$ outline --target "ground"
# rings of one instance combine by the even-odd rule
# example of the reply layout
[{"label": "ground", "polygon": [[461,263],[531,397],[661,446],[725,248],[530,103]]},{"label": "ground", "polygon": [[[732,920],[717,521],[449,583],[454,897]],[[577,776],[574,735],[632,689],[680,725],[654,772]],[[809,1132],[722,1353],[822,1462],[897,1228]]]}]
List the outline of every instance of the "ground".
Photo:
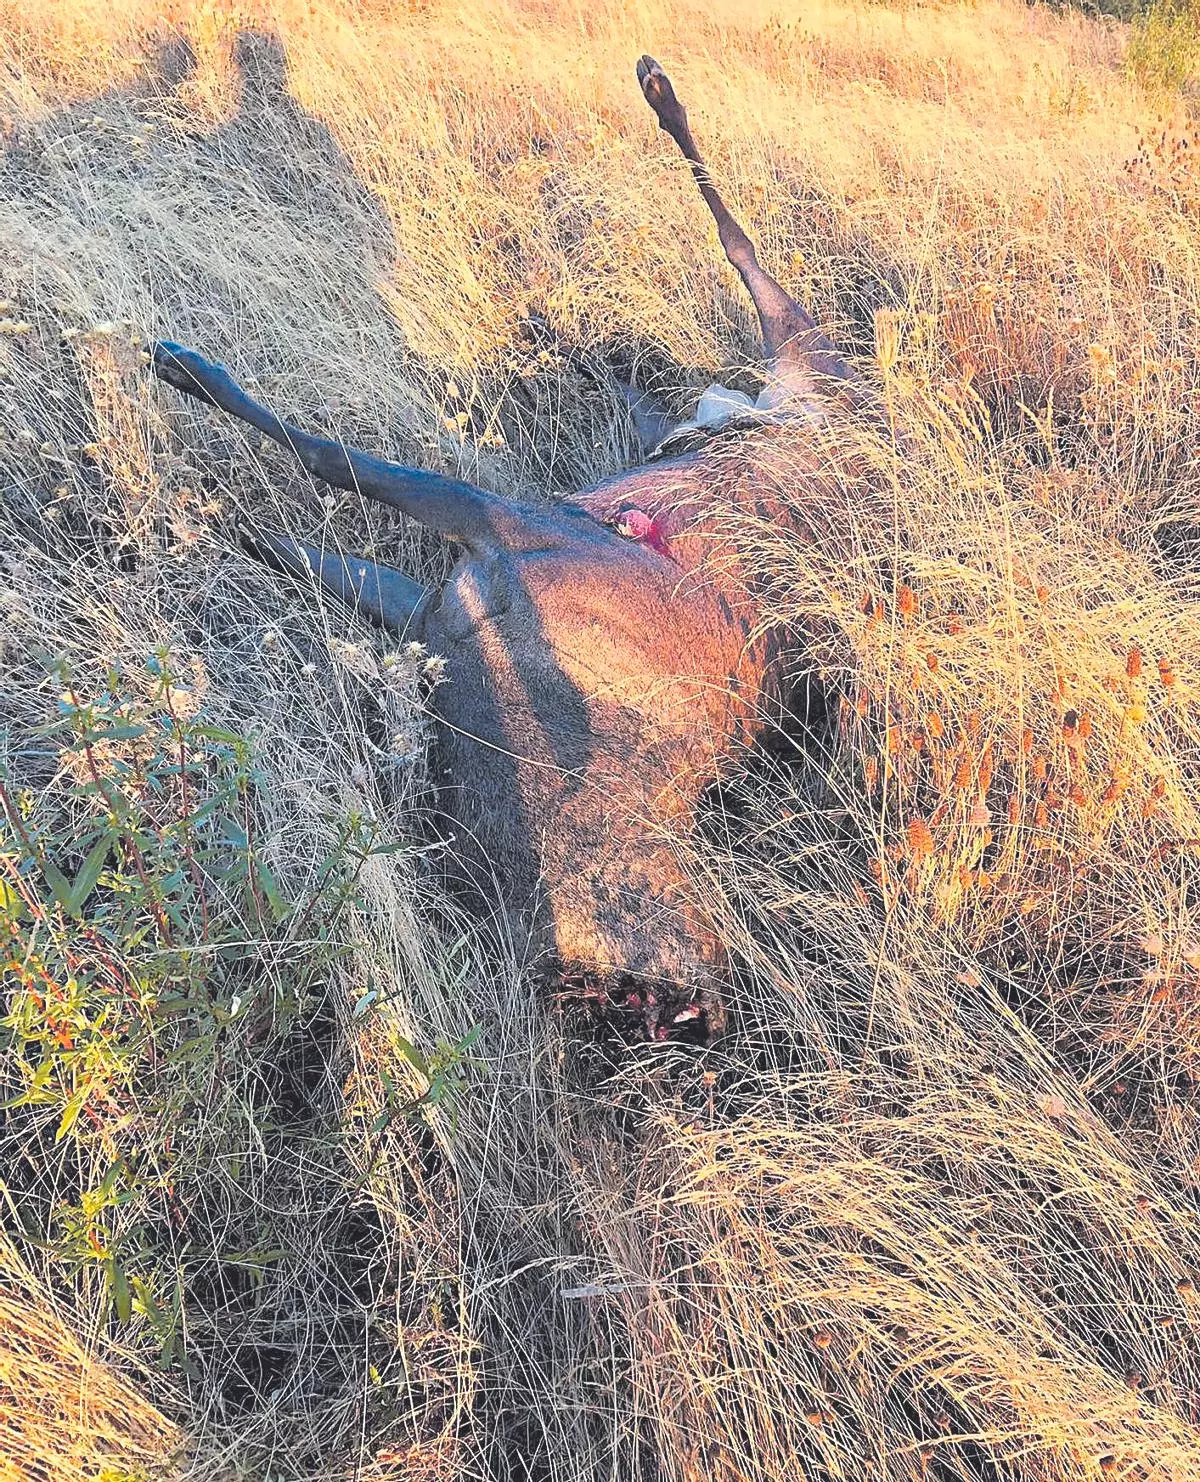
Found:
[{"label": "ground", "polygon": [[[439,1479],[1177,1479],[1200,1474],[1197,1073],[1200,1069],[1200,608],[1197,601],[1200,182],[1186,97],[1162,87],[1121,23],[1007,0],[928,5],[500,0],[485,6],[375,0],[0,0],[0,868],[5,948],[0,1206],[0,1475],[6,1478]],[[305,425],[500,489],[551,498],[630,462],[634,437],[611,370],[653,385],[685,416],[712,379],[753,389],[754,323],[684,166],[643,104],[633,66],[648,51],[669,70],[718,181],[772,268],[870,378],[886,425],[827,446],[828,501],[805,541],[764,528],[750,551],[831,708],[827,744],[746,769],[696,857],[695,882],[738,964],[723,1034],[663,1043],[551,998],[438,883],[437,846],[423,830],[426,663],[238,552],[238,513],[378,551],[435,580],[445,554],[399,520],[313,485],[280,453],[151,383],[145,348],[159,334],[198,347]]]}]

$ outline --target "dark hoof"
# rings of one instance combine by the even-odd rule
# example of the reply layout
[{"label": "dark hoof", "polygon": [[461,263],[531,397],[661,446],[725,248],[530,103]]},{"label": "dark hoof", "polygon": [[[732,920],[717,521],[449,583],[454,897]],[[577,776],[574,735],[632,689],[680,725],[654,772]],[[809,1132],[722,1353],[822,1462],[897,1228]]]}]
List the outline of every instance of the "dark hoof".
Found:
[{"label": "dark hoof", "polygon": [[661,68],[655,59],[645,54],[638,61],[636,65],[637,77],[640,85],[645,89],[648,77],[654,72],[661,72]]},{"label": "dark hoof", "polygon": [[655,59],[645,54],[637,63],[637,76],[646,100],[658,117],[662,127],[669,130],[681,126],[685,117],[674,91],[672,84]]},{"label": "dark hoof", "polygon": [[157,378],[178,390],[213,405],[217,403],[205,384],[216,368],[196,352],[167,340],[159,340],[153,345],[151,355],[152,369]]}]

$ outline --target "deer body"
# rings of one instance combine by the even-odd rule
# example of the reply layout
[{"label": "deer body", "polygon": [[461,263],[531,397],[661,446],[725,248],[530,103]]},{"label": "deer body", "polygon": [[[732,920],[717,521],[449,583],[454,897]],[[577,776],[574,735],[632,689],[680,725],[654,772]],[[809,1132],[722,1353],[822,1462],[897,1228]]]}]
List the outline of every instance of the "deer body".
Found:
[{"label": "deer body", "polygon": [[[256,529],[246,543],[277,567],[304,574],[444,659],[446,679],[434,692],[439,808],[452,835],[455,872],[481,894],[502,901],[512,929],[531,942],[534,953],[561,966],[703,988],[719,977],[725,957],[716,935],[691,900],[679,854],[703,792],[757,734],[780,696],[780,655],[728,543],[719,540],[709,517],[714,500],[757,503],[752,439],[743,453],[708,449],[634,469],[553,508],[522,504],[429,472],[394,465],[304,432],[250,399],[222,368],[164,341],[155,348],[154,366],[161,379],[242,419],[286,446],[319,478],[392,504],[459,543],[463,552],[443,590],[428,593],[398,571]],[[813,322],[758,265],[753,248],[710,184],[673,91],[656,64],[644,57],[637,70],[647,99],[689,160],[731,258],[755,299],[769,356],[770,396],[811,414],[827,387],[852,375]],[[707,394],[723,418],[740,401]],[[636,416],[662,424],[630,401]]]},{"label": "deer body", "polygon": [[[436,746],[442,809],[455,826],[457,859],[478,884],[490,872],[503,895],[563,963],[675,981],[703,980],[718,969],[720,955],[686,901],[668,833],[691,816],[704,789],[756,730],[773,647],[767,639],[751,642],[749,617],[735,618],[728,597],[715,582],[701,579],[676,559],[585,514],[570,543],[507,553],[500,565],[464,561],[424,614],[418,636],[447,662],[449,681],[434,694],[439,722]],[[628,508],[619,484],[603,489],[601,498]],[[656,509],[645,479],[628,491]]]}]

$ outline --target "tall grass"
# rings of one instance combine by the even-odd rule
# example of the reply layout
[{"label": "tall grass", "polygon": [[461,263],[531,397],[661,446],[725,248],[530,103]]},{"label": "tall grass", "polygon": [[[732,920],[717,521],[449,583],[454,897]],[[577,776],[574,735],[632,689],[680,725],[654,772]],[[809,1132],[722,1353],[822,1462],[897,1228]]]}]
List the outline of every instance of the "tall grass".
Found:
[{"label": "tall grass", "polygon": [[[1200,1469],[1197,1182],[1198,979],[1197,233],[1191,135],[1129,79],[1121,27],[1005,0],[946,6],[518,3],[0,1],[0,355],[3,779],[13,795],[0,861],[34,898],[2,897],[13,945],[6,985],[0,1471],[37,1477],[570,1478],[1184,1478]],[[790,533],[720,508],[833,703],[826,750],[746,771],[694,849],[694,878],[739,964],[726,1034],[707,1048],[621,1042],[575,1005],[548,1001],[435,884],[415,818],[422,799],[419,655],[397,655],[340,610],[250,565],[230,538],[239,511],[379,551],[434,579],[445,557],[399,520],[312,486],[285,457],[151,386],[144,347],[158,333],[198,346],[308,425],[503,489],[550,496],[622,466],[631,435],[602,367],[636,367],[683,411],[713,373],[745,374],[754,325],[692,186],[636,94],[631,63],[647,50],[670,69],[719,180],[771,266],[819,314],[877,385],[886,427],[760,441],[757,472],[796,513]],[[236,740],[245,778],[206,819],[234,822],[190,872],[180,739],[200,727]],[[117,1029],[78,983],[77,1023],[29,978],[34,960],[77,980],[82,928],[109,930],[122,972],[144,986],[144,1018]],[[126,815],[80,765],[80,715],[127,786]],[[123,724],[159,725],[166,751],[153,766]],[[123,826],[84,892],[90,840]],[[28,1097],[43,1063],[56,1101]],[[313,925],[334,879],[329,932]]]}]

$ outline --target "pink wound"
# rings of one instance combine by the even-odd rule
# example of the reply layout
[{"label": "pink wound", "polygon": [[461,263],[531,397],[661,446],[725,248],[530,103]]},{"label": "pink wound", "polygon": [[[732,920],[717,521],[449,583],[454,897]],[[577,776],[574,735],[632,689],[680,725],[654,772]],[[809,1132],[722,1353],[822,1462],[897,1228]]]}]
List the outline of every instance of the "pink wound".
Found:
[{"label": "pink wound", "polygon": [[637,540],[664,555],[670,554],[665,532],[659,520],[653,519],[640,509],[633,508],[622,511],[617,517],[616,526],[621,533]]}]

